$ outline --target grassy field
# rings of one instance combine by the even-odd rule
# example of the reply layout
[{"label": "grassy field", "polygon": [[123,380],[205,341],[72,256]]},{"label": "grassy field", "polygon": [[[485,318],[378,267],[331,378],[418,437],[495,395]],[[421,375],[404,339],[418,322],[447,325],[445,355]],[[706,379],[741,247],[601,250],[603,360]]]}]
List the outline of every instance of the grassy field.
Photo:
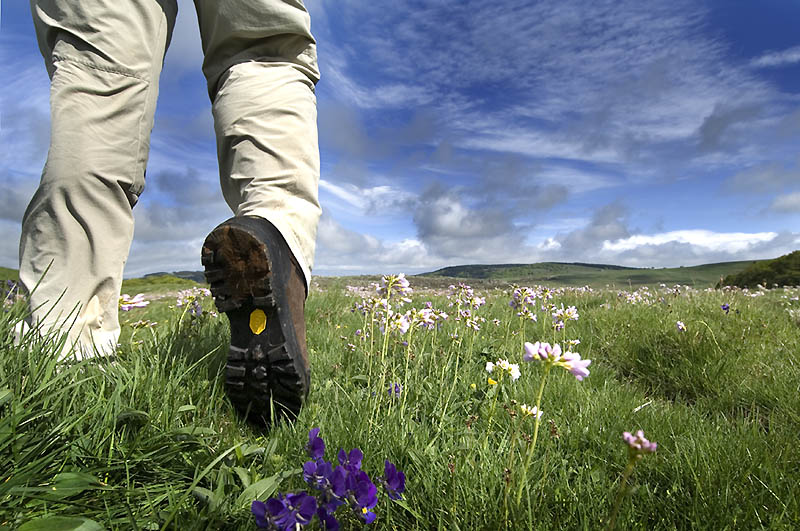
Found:
[{"label": "grassy field", "polygon": [[[150,306],[121,313],[125,329],[115,363],[57,364],[53,358],[58,338],[27,335],[19,346],[12,343],[14,325],[22,317],[23,305],[6,303],[0,321],[0,529],[229,529],[255,529],[250,504],[280,493],[310,491],[302,476],[309,430],[318,427],[326,445],[325,458],[334,462],[338,448],[363,450],[363,469],[374,479],[383,474],[386,458],[406,474],[404,498],[395,502],[380,490],[375,529],[602,529],[618,503],[617,529],[796,529],[800,524],[800,399],[800,288],[757,291],[692,289],[684,286],[621,291],[577,288],[534,289],[528,315],[513,307],[510,287],[490,284],[468,297],[437,284],[412,283],[411,303],[401,305],[397,291],[389,301],[395,315],[376,313],[375,292],[363,279],[318,279],[306,306],[313,381],[310,397],[298,420],[266,430],[243,423],[233,412],[222,390],[227,324],[200,290],[178,293],[192,284],[157,286],[126,284],[146,294]],[[582,382],[562,367],[542,361],[523,362],[523,342],[545,341],[567,347],[569,340],[581,341],[571,349],[592,362]],[[621,490],[621,478],[629,469],[629,452],[621,434],[641,430],[659,449],[639,459]],[[449,315],[430,329],[413,325],[403,334],[402,313],[426,304]],[[342,507],[337,514],[343,530],[362,528],[361,514]],[[502,360],[519,365],[519,379],[501,368]],[[525,415],[521,405],[538,406],[543,416]],[[566,310],[561,331],[551,314]]]}]

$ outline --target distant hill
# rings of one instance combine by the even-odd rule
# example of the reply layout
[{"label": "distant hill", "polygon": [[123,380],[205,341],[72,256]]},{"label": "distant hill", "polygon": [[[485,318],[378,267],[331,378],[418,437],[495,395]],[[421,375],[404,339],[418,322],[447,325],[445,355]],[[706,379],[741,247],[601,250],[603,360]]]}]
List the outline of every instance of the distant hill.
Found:
[{"label": "distant hill", "polygon": [[2,267],[0,267],[0,280],[4,281],[7,280],[18,280],[18,270]]},{"label": "distant hill", "polygon": [[177,271],[172,273],[162,272],[152,273],[144,275],[145,279],[152,277],[164,276],[166,275],[183,279],[187,279],[199,283],[204,283],[206,282],[203,271]]},{"label": "distant hill", "polygon": [[473,278],[502,281],[513,283],[533,283],[558,285],[602,287],[606,285],[613,285],[618,287],[665,284],[671,285],[680,284],[703,288],[713,286],[726,276],[740,272],[758,261],[736,261],[675,268],[635,268],[604,264],[546,262],[531,264],[465,265],[447,267],[417,276],[444,277],[459,279]]},{"label": "distant hill", "polygon": [[800,249],[791,253],[772,260],[766,260],[757,262],[737,273],[726,275],[716,286],[737,286],[743,288],[756,288],[759,284],[766,287],[779,286],[800,286]]},{"label": "distant hill", "polygon": [[[437,278],[436,283],[469,279],[486,281],[490,283],[544,284],[572,286],[588,285],[597,288],[607,286],[625,287],[652,286],[662,283],[670,285],[681,284],[700,288],[713,287],[723,281],[722,285],[730,285],[727,280],[751,267],[757,267],[772,260],[715,263],[689,267],[669,268],[635,268],[604,264],[548,262],[527,264],[463,265],[446,267],[435,271],[414,276],[433,280]],[[178,271],[170,273],[162,272],[147,274],[138,279],[125,279],[122,288],[133,291],[172,286],[179,289],[206,282],[202,271]],[[16,270],[0,267],[0,280],[10,279],[15,280],[19,277]],[[797,273],[800,267],[795,261],[787,271],[793,271],[795,276],[790,277],[789,285],[800,285]],[[777,277],[765,277],[763,273],[759,273],[760,277],[755,283],[767,282],[770,287]],[[800,260],[800,250],[789,255],[794,260]]]}]

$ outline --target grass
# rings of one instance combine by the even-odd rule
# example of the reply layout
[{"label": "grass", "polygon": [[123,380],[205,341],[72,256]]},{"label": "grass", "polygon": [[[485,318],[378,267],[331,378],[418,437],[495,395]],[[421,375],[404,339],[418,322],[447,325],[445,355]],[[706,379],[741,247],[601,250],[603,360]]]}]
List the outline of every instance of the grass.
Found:
[{"label": "grass", "polygon": [[[52,359],[59,339],[27,336],[19,346],[12,345],[13,327],[23,314],[23,304],[7,306],[0,320],[0,529],[44,528],[58,517],[111,529],[254,529],[250,501],[304,488],[301,472],[309,429],[320,426],[330,461],[339,448],[364,450],[364,468],[372,477],[382,474],[384,458],[394,462],[408,477],[403,503],[381,498],[375,529],[596,529],[605,526],[628,455],[620,434],[640,429],[660,446],[636,466],[618,516],[619,529],[793,529],[800,526],[800,448],[796,442],[800,424],[800,321],[787,310],[800,308],[798,288],[758,292],[667,289],[622,293],[608,290],[554,289],[552,304],[577,307],[580,318],[554,333],[548,312],[538,311],[538,323],[527,322],[522,333],[506,289],[485,290],[487,304],[474,312],[486,319],[477,333],[454,320],[456,312],[441,289],[416,290],[411,307],[420,308],[426,300],[451,314],[440,329],[390,337],[384,350],[384,337],[373,324],[373,342],[356,340],[356,329],[370,330],[369,320],[351,308],[360,299],[339,279],[313,291],[306,307],[314,382],[309,399],[295,424],[282,423],[267,431],[243,423],[232,411],[222,388],[227,328],[226,318],[213,317],[211,299],[202,300],[206,313],[194,318],[170,296],[159,300],[159,290],[150,292],[151,305],[121,314],[125,329],[116,365],[84,362],[62,367]],[[577,350],[592,361],[589,377],[580,382],[559,367],[549,373],[541,402],[542,424],[530,467],[523,471],[535,421],[519,416],[519,404],[534,405],[544,367],[522,361],[522,341],[563,342],[580,338]],[[521,378],[488,385],[485,364],[503,358],[520,365]],[[392,399],[385,390],[392,381],[404,383],[400,398]],[[358,517],[345,516],[343,529],[359,528]],[[158,323],[152,327],[132,327],[143,319]],[[686,324],[686,332],[676,330],[678,319]]]}]

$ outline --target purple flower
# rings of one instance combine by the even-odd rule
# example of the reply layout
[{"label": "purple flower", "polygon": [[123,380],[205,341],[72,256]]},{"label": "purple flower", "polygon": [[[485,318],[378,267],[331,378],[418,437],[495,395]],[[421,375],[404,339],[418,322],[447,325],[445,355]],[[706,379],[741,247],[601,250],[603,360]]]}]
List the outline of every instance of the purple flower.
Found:
[{"label": "purple flower", "polygon": [[562,351],[560,345],[556,344],[552,346],[548,343],[544,342],[537,342],[532,344],[525,341],[524,346],[525,353],[523,356],[523,361],[533,361],[537,358],[544,361],[558,361],[561,357]]},{"label": "purple flower", "polygon": [[303,466],[303,479],[311,486],[320,489],[326,488],[330,483],[330,479],[333,473],[333,469],[330,463],[324,460],[320,459],[316,461],[307,461]]},{"label": "purple flower", "polygon": [[568,352],[563,355],[562,359],[565,363],[563,365],[578,381],[582,381],[584,377],[589,376],[589,370],[586,368],[592,361],[587,359],[582,360],[580,354],[571,352]]},{"label": "purple flower", "polygon": [[390,498],[393,499],[402,499],[401,493],[405,491],[405,475],[402,471],[398,471],[395,465],[385,459],[385,466],[384,475],[381,482],[387,491]]},{"label": "purple flower", "polygon": [[131,298],[128,294],[122,294],[119,299],[119,306],[120,310],[124,311],[128,311],[133,308],[145,307],[149,305],[149,301],[144,300],[144,295],[140,293]]},{"label": "purple flower", "polygon": [[358,470],[348,475],[348,489],[351,494],[350,498],[355,510],[357,510],[366,523],[371,523],[376,519],[376,514],[369,510],[377,504],[377,488],[372,482],[367,474],[364,471]]},{"label": "purple flower", "polygon": [[641,458],[644,454],[656,452],[657,447],[657,443],[649,441],[644,437],[643,430],[638,430],[634,436],[629,432],[623,432],[623,440],[628,444],[629,450],[629,456],[634,459]]},{"label": "purple flower", "polygon": [[726,303],[721,305],[721,309],[726,313],[726,316],[729,312],[730,308],[729,304]]},{"label": "purple flower", "polygon": [[403,388],[402,384],[398,383],[394,383],[389,385],[389,387],[387,391],[391,399],[392,398],[399,398],[401,394]]},{"label": "purple flower", "polygon": [[316,499],[305,492],[295,494],[287,494],[285,497],[279,493],[277,498],[269,498],[266,503],[255,500],[251,505],[251,511],[255,516],[258,527],[265,528],[270,528],[288,531],[296,529],[297,525],[303,526],[309,524],[317,509]]},{"label": "purple flower", "polygon": [[338,531],[339,527],[339,523],[332,513],[328,512],[324,507],[319,507],[317,510],[317,515],[324,529],[328,531]]},{"label": "purple flower", "polygon": [[344,467],[347,472],[353,472],[360,469],[362,458],[363,460],[363,454],[361,450],[357,448],[353,448],[348,454],[342,449],[340,449],[337,456],[340,464]]},{"label": "purple flower", "polygon": [[309,441],[306,447],[310,457],[315,460],[321,459],[324,456],[325,446],[323,439],[318,436],[321,428],[312,428],[309,433]]}]

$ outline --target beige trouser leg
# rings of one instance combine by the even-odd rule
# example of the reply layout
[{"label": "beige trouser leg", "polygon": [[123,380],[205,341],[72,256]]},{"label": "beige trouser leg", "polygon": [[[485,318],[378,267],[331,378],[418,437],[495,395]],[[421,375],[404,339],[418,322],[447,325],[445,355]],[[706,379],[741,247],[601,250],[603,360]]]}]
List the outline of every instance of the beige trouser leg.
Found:
[{"label": "beige trouser leg", "polygon": [[123,270],[133,235],[132,208],[144,187],[144,177],[162,62],[177,12],[176,1],[62,0],[34,0],[31,6],[39,44],[51,79],[51,142],[40,184],[24,215],[20,248],[20,280],[31,293],[32,320],[42,325],[44,330],[69,331],[69,343],[62,355],[77,341],[80,348],[73,349],[78,357],[112,351],[119,337],[118,302]]},{"label": "beige trouser leg", "polygon": [[[119,336],[118,303],[122,274],[133,234],[132,208],[142,191],[160,71],[177,11],[176,0],[144,0],[132,3],[114,0],[33,0],[32,9],[39,42],[51,80],[51,144],[41,183],[24,216],[20,250],[20,279],[31,294],[32,319],[45,327],[61,330],[77,319],[70,331],[68,347],[78,341],[77,356],[112,350]],[[314,85],[318,79],[315,48],[307,12],[299,0],[225,1],[195,0],[206,56],[203,69],[207,79],[215,117],[223,194],[236,215],[259,215],[271,221],[282,232],[309,281],[320,209],[317,198],[319,172]]]},{"label": "beige trouser leg", "polygon": [[300,0],[227,0],[222,8],[217,0],[195,0],[205,58],[203,70],[208,82],[216,131],[221,184],[225,199],[236,216],[248,215],[266,218],[281,232],[301,267],[308,286],[313,261],[317,226],[321,212],[318,200],[319,160],[314,86],[319,79],[315,42],[310,30],[309,16]]}]

